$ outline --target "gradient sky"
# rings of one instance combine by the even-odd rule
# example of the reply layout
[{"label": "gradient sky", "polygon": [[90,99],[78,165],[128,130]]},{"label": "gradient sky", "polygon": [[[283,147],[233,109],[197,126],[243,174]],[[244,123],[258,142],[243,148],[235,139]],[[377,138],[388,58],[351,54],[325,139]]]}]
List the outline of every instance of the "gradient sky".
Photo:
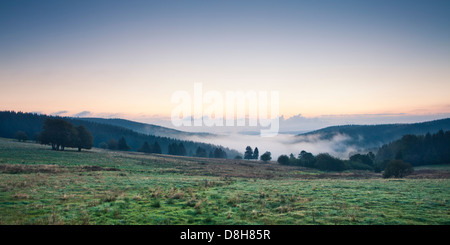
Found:
[{"label": "gradient sky", "polygon": [[168,117],[175,105],[170,103],[171,94],[177,90],[193,91],[194,82],[202,82],[205,90],[217,90],[223,93],[227,90],[278,90],[280,94],[280,113],[288,117],[300,114],[306,117],[329,115],[400,113],[411,115],[433,115],[450,113],[450,1],[255,1],[69,1],[65,0],[47,1],[1,0],[0,5],[0,110],[18,110],[30,112],[54,113],[64,111],[71,115],[85,111],[90,112],[79,115],[110,115],[116,113],[129,116]]}]

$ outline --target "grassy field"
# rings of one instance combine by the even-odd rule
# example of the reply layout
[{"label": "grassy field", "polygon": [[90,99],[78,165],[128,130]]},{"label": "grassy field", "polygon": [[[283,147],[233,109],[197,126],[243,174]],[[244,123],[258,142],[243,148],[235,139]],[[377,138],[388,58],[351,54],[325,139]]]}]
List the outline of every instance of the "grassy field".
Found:
[{"label": "grassy field", "polygon": [[404,179],[382,179],[380,174],[362,171],[331,173],[297,167],[281,166],[275,163],[263,164],[241,160],[220,160],[108,151],[97,149],[81,152],[71,151],[59,152],[51,151],[49,147],[31,143],[21,143],[7,139],[0,139],[0,224],[185,224],[395,224],[450,224],[449,200],[450,196],[449,166],[419,168],[414,175]]}]

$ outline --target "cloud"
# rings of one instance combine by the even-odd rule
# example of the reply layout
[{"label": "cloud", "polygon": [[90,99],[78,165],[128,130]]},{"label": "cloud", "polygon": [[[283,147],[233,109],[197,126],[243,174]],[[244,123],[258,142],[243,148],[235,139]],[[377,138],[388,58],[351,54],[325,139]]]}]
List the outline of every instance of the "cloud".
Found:
[{"label": "cloud", "polygon": [[91,115],[91,112],[89,111],[83,111],[81,112],[80,112],[76,114],[73,115],[73,117],[83,117]]},{"label": "cloud", "polygon": [[130,118],[127,115],[120,113],[98,113],[94,115],[90,115],[93,116],[103,118],[110,118],[108,119],[117,118],[125,119]]},{"label": "cloud", "polygon": [[317,129],[332,125],[332,123],[328,118],[316,117],[312,117],[310,118],[304,117],[300,114],[287,118],[283,116],[280,117],[280,131],[283,132],[289,132],[296,131],[300,132],[316,130]]},{"label": "cloud", "polygon": [[50,114],[50,115],[55,116],[61,116],[68,113],[68,111],[67,110],[63,110],[61,111],[55,112]]},{"label": "cloud", "polygon": [[304,136],[297,136],[285,134],[280,134],[274,137],[270,137],[264,138],[256,135],[229,134],[231,135],[220,135],[216,137],[206,137],[196,136],[188,138],[191,140],[210,143],[220,145],[237,150],[242,153],[245,151],[246,146],[250,146],[254,149],[257,146],[261,155],[266,151],[270,151],[274,160],[276,160],[279,156],[284,154],[288,155],[291,153],[296,156],[303,150],[310,152],[316,155],[320,153],[328,153],[334,156],[344,159],[348,158],[349,154],[358,150],[355,146],[347,144],[347,142],[350,138],[349,136],[342,134],[338,134],[330,139],[323,139],[319,134]]}]

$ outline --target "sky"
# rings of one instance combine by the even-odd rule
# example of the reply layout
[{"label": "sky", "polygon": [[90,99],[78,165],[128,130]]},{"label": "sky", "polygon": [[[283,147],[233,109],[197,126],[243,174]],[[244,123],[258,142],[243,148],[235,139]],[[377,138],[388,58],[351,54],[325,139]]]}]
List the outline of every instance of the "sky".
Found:
[{"label": "sky", "polygon": [[0,8],[0,110],[11,110],[59,115],[81,116],[120,117],[170,126],[168,120],[175,105],[171,101],[172,94],[179,89],[193,94],[195,83],[202,83],[204,91],[213,90],[223,94],[227,91],[279,91],[280,99],[279,113],[293,125],[289,130],[307,130],[330,124],[355,123],[411,122],[448,117],[450,112],[450,1],[444,1],[252,1],[48,1],[1,0]]}]

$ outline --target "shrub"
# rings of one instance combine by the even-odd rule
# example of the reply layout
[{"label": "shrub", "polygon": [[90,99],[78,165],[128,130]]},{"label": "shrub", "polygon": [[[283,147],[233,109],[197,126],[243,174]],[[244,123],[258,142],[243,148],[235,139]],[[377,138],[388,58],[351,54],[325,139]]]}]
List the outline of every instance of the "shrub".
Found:
[{"label": "shrub", "polygon": [[414,171],[411,165],[411,164],[403,162],[402,160],[391,160],[387,165],[385,170],[384,171],[383,176],[384,178],[388,178],[392,177],[401,178],[406,176],[410,174]]},{"label": "shrub", "polygon": [[280,157],[279,155],[277,162],[282,165],[289,165],[289,157],[286,155],[281,155]]},{"label": "shrub", "polygon": [[342,171],[345,169],[345,165],[343,161],[330,155],[327,153],[321,153],[315,157],[316,161],[315,163],[315,167],[321,170],[326,171]]},{"label": "shrub", "polygon": [[271,153],[267,151],[262,155],[260,156],[262,157],[260,157],[262,161],[266,162],[271,160],[272,159],[271,157]]},{"label": "shrub", "polygon": [[307,167],[314,168],[315,162],[316,161],[315,156],[311,153],[307,152],[303,150],[302,150],[298,156],[298,164],[301,166]]}]

